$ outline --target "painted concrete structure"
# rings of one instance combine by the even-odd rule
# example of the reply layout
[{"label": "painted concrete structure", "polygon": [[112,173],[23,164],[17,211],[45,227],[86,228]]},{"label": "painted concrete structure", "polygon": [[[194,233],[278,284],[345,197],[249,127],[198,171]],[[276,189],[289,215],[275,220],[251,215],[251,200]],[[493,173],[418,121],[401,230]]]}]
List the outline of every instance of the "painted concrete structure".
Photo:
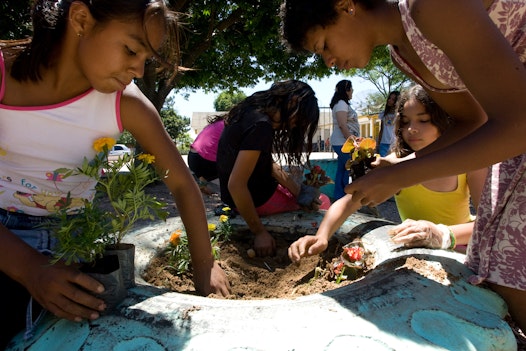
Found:
[{"label": "painted concrete structure", "polygon": [[[510,327],[503,319],[508,310],[502,299],[489,290],[469,285],[466,280],[471,273],[463,264],[464,255],[450,251],[421,249],[405,250],[392,244],[387,233],[392,223],[356,213],[348,219],[335,235],[341,242],[346,242],[350,234],[359,233],[369,249],[375,251],[376,267],[365,278],[353,284],[324,293],[293,299],[254,300],[246,301],[213,299],[164,291],[148,285],[139,277],[158,247],[166,243],[172,231],[183,227],[180,218],[172,218],[165,223],[138,229],[126,239],[137,246],[136,277],[137,287],[130,289],[128,297],[117,309],[92,322],[74,323],[49,317],[40,325],[33,339],[24,340],[22,335],[17,336],[8,350],[68,350],[113,350],[117,351],[138,350],[302,350],[430,350],[517,350],[516,340]],[[306,234],[314,234],[313,221],[320,221],[324,213],[289,213],[264,218],[264,224],[272,232],[293,238]],[[439,279],[427,276],[423,273],[403,268],[407,257],[414,257],[426,263],[427,270],[444,269],[448,275]],[[239,230],[246,229],[246,224],[237,216],[232,223]],[[210,222],[218,219],[211,215]]]}]

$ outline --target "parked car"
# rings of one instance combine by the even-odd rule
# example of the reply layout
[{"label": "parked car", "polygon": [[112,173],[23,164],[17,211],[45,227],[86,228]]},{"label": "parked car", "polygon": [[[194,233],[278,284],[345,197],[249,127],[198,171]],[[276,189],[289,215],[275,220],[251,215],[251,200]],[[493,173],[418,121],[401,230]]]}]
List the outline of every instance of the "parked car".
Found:
[{"label": "parked car", "polygon": [[121,156],[125,154],[132,155],[132,150],[125,145],[123,144],[115,144],[109,152],[109,156]]}]

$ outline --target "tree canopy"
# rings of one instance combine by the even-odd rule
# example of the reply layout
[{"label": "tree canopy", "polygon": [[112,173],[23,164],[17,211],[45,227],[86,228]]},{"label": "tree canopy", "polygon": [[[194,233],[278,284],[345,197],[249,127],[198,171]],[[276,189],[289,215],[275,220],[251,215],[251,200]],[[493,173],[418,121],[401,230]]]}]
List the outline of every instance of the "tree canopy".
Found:
[{"label": "tree canopy", "polygon": [[[280,20],[278,16],[281,0],[210,0],[200,1],[178,0],[167,0],[168,7],[180,14],[182,26],[180,45],[181,51],[180,66],[188,69],[180,72],[174,77],[169,74],[159,74],[154,64],[147,64],[144,78],[136,80],[140,88],[160,112],[170,92],[175,90],[179,93],[187,94],[201,88],[207,92],[216,92],[222,90],[233,90],[256,85],[259,81],[270,82],[292,78],[306,80],[329,76],[334,71],[327,68],[318,56],[290,54],[283,46],[279,34]],[[403,75],[393,66],[386,48],[378,48],[367,69],[348,71],[350,76],[357,75],[373,83],[384,97],[388,92],[400,86]],[[30,34],[29,4],[31,0],[8,0],[0,3],[3,18],[0,24],[0,32],[3,39],[20,38]]]}]

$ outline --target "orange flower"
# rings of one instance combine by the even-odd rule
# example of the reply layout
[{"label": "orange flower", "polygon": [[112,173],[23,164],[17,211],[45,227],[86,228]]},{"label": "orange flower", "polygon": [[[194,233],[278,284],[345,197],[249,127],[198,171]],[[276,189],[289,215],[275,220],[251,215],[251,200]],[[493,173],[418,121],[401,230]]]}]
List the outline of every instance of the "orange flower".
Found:
[{"label": "orange flower", "polygon": [[108,137],[103,137],[94,141],[93,146],[94,150],[98,152],[108,151],[109,150],[115,145],[116,141],[114,138]]},{"label": "orange flower", "polygon": [[178,230],[177,230],[171,234],[169,241],[171,245],[175,246],[179,245],[179,244],[181,240],[182,230],[180,229]]},{"label": "orange flower", "polygon": [[376,142],[374,139],[370,138],[364,138],[358,144],[360,149],[375,149],[376,147]]}]

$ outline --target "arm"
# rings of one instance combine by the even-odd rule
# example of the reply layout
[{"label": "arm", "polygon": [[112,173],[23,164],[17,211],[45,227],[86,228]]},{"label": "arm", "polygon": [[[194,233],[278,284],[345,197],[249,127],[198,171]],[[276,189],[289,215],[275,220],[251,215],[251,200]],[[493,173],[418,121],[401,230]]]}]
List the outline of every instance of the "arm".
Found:
[{"label": "arm", "polygon": [[300,193],[300,184],[297,183],[291,175],[291,174],[283,170],[283,169],[278,163],[273,163],[272,175],[278,182],[280,184],[286,188],[297,198]]},{"label": "arm", "polygon": [[24,286],[35,300],[50,312],[59,317],[78,322],[84,319],[95,319],[99,317],[99,312],[105,310],[105,305],[103,301],[93,296],[88,292],[99,293],[105,289],[99,282],[71,266],[67,266],[62,263],[50,264],[49,259],[25,243],[5,227],[0,224],[0,270],[7,275]]},{"label": "arm", "polygon": [[248,185],[248,181],[251,175],[254,170],[261,151],[251,150],[241,150],[238,155],[230,176],[228,183],[228,188],[238,210],[250,229],[254,236],[254,249],[258,256],[268,256],[273,254],[276,246],[275,241],[263,225],[257,212]]},{"label": "arm", "polygon": [[350,136],[351,136],[351,133],[347,125],[347,119],[348,113],[345,111],[339,111],[335,113],[336,117],[337,126],[341,131],[343,135],[346,139]]},{"label": "arm", "polygon": [[321,253],[327,248],[329,240],[332,236],[350,215],[357,211],[361,206],[355,202],[352,202],[352,195],[346,195],[338,200],[330,206],[325,215],[315,236],[308,235],[303,237],[292,243],[288,250],[290,259],[294,262],[299,262],[302,257],[310,256]]},{"label": "arm", "polygon": [[207,223],[206,212],[200,191],[189,170],[175,145],[165,130],[158,114],[153,106],[135,86],[128,86],[124,92],[121,102],[121,114],[124,128],[130,131],[145,151],[155,156],[155,167],[165,176],[163,180],[173,195],[187,233],[194,272],[194,282],[198,293],[205,296],[211,293],[215,293],[225,297],[229,294],[230,288],[228,281],[224,272],[213,258]]},{"label": "arm", "polygon": [[[428,148],[424,149],[415,159],[386,169],[377,169],[348,186],[346,191],[353,194],[356,201],[360,201],[364,204],[373,204],[382,202],[401,188],[433,178],[448,176],[486,167],[522,153],[526,150],[526,140],[523,136],[526,125],[524,114],[526,110],[526,102],[522,93],[526,88],[526,69],[488,16],[480,1],[472,0],[459,2],[454,0],[434,1],[412,0],[411,8],[415,21],[425,36],[445,52],[448,56],[471,93],[431,94],[432,98],[451,115],[455,117],[455,128],[447,132]],[[428,81],[432,80],[428,72],[421,71]],[[499,145],[488,149],[487,145]],[[489,57],[483,61],[480,57]]]}]

